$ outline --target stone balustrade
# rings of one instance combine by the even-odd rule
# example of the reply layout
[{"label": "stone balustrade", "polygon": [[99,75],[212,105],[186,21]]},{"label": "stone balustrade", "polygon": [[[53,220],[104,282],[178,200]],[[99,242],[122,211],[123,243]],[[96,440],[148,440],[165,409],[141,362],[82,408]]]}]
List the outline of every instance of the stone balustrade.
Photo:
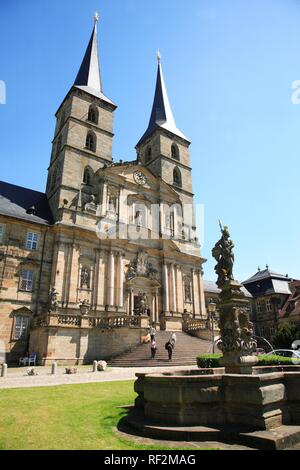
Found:
[{"label": "stone balustrade", "polygon": [[195,332],[196,331],[209,329],[209,325],[207,320],[201,319],[191,319],[186,321],[185,321],[182,326],[183,331],[187,333]]},{"label": "stone balustrade", "polygon": [[125,315],[119,316],[99,317],[64,314],[58,313],[52,313],[47,316],[40,317],[35,319],[32,326],[36,328],[48,326],[53,326],[83,328],[111,329],[124,328],[149,328],[149,318],[142,316],[129,316]]}]

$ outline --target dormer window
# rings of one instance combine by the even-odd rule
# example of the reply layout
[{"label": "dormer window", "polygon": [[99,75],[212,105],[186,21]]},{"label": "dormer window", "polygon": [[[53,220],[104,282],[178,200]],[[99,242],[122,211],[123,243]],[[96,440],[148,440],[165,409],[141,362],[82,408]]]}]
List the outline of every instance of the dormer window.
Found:
[{"label": "dormer window", "polygon": [[98,110],[94,107],[96,106],[91,105],[89,109],[88,116],[88,121],[92,122],[93,123],[98,124],[98,116],[99,118]]},{"label": "dormer window", "polygon": [[93,133],[92,132],[88,132],[86,139],[86,148],[91,151],[94,152],[96,151],[96,135]]}]

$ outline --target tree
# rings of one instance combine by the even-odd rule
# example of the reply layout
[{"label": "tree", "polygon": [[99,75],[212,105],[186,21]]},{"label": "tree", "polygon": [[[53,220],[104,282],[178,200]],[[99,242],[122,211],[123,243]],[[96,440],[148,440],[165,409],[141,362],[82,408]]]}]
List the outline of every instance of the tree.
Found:
[{"label": "tree", "polygon": [[300,331],[298,331],[297,327],[294,325],[288,323],[284,323],[280,324],[272,337],[272,343],[275,349],[290,349],[293,341],[296,339],[300,338]]}]

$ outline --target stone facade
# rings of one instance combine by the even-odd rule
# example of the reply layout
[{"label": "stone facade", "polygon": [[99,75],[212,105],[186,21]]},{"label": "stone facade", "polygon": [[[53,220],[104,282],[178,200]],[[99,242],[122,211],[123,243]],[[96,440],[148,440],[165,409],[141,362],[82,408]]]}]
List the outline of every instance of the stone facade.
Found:
[{"label": "stone facade", "polygon": [[[91,89],[88,75],[85,83],[76,81],[56,113],[57,119],[49,168],[45,199],[50,208],[53,220],[44,220],[35,216],[35,207],[26,207],[19,201],[23,216],[18,215],[8,203],[0,215],[0,301],[0,338],[5,344],[8,361],[14,362],[27,351],[37,351],[39,364],[55,360],[68,363],[75,363],[109,358],[126,350],[137,343],[151,320],[161,329],[181,330],[184,315],[200,319],[206,317],[201,264],[205,261],[200,255],[200,247],[196,238],[189,147],[190,143],[186,139],[158,126],[137,148],[137,161],[115,163],[112,158],[113,126],[115,105],[103,95],[101,90]],[[152,160],[146,162],[145,152],[152,146]]]}]

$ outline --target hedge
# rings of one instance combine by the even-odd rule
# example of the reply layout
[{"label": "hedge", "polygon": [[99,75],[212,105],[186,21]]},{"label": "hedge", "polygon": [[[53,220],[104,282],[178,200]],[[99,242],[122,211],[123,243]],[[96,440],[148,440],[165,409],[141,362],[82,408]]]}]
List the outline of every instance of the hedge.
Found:
[{"label": "hedge", "polygon": [[[300,360],[293,358],[288,358],[280,356],[272,355],[258,355],[258,361],[257,366],[261,366],[292,365],[296,365],[300,364]],[[199,368],[216,368],[221,367],[219,361],[222,356],[221,354],[204,354],[197,357],[197,364]]]}]

